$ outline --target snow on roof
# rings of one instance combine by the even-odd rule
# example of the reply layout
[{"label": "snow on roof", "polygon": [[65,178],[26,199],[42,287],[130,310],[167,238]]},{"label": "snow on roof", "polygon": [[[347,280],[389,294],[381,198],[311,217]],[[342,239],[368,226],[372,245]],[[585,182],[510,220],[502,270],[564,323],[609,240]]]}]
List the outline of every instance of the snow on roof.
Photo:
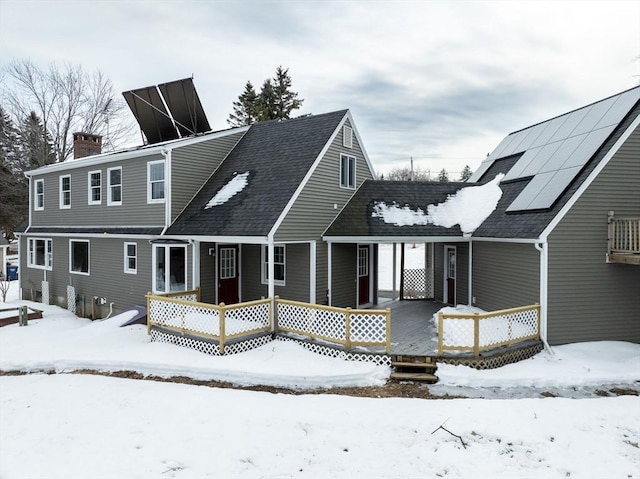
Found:
[{"label": "snow on roof", "polygon": [[244,189],[248,183],[249,171],[241,174],[237,174],[221,188],[218,191],[205,206],[206,209],[226,203],[229,199]]},{"label": "snow on roof", "polygon": [[445,202],[435,205],[431,204],[427,206],[426,213],[422,208],[413,209],[406,205],[402,207],[395,203],[389,205],[384,202],[376,202],[371,216],[380,218],[386,223],[398,226],[423,225],[431,224],[448,228],[458,224],[463,233],[471,233],[482,224],[487,217],[494,211],[502,194],[499,184],[504,175],[499,173],[492,181],[480,186],[465,187],[457,191],[454,195],[450,195]]}]

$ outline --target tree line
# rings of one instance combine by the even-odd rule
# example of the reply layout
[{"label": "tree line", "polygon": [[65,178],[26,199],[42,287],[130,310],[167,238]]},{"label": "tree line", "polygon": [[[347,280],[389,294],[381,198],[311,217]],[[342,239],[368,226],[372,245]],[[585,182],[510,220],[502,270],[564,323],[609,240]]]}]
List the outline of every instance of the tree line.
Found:
[{"label": "tree line", "polygon": [[425,170],[418,167],[418,168],[413,169],[409,167],[397,167],[391,170],[389,173],[380,175],[380,179],[400,181],[435,181],[440,182],[459,181],[463,182],[468,180],[472,176],[473,172],[467,164],[460,173],[460,175],[458,179],[451,180],[449,172],[444,168],[434,177],[431,176],[430,170]]}]

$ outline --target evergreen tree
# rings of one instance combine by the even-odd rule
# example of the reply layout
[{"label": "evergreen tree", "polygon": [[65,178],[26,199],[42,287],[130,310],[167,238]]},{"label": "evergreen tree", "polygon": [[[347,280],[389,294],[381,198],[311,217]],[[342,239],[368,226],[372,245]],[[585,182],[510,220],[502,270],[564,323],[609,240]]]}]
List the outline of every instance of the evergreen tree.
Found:
[{"label": "evergreen tree", "polygon": [[258,96],[251,82],[247,81],[243,93],[239,96],[237,101],[233,103],[234,112],[229,115],[229,119],[227,121],[232,127],[247,126],[256,122],[258,118]]},{"label": "evergreen tree", "polygon": [[449,180],[449,176],[447,171],[443,168],[438,175],[438,181],[441,182],[448,182]]},{"label": "evergreen tree", "polygon": [[23,122],[22,129],[22,139],[27,157],[27,163],[24,170],[32,169],[47,165],[55,162],[56,158],[50,137],[41,120],[33,110]]},{"label": "evergreen tree", "polygon": [[292,85],[292,81],[289,75],[289,69],[283,69],[282,66],[278,66],[276,70],[276,74],[273,80],[273,87],[275,98],[275,118],[280,120],[290,118],[292,111],[300,108],[303,100],[298,99],[298,93],[291,90]]},{"label": "evergreen tree", "polygon": [[293,111],[300,108],[304,100],[298,98],[298,93],[291,90],[292,82],[288,69],[278,66],[274,79],[266,79],[263,83],[259,94],[256,93],[250,81],[246,83],[244,91],[233,104],[233,111],[227,121],[231,126],[243,126],[252,124],[257,121],[280,120],[289,119]]},{"label": "evergreen tree", "polygon": [[0,230],[5,232],[10,238],[16,227],[26,219],[28,212],[28,182],[23,173],[25,169],[25,156],[23,150],[22,140],[18,130],[4,109],[0,105]]},{"label": "evergreen tree", "polygon": [[465,166],[462,171],[460,177],[460,181],[466,181],[472,176],[473,172],[470,168],[469,165],[465,165]]}]

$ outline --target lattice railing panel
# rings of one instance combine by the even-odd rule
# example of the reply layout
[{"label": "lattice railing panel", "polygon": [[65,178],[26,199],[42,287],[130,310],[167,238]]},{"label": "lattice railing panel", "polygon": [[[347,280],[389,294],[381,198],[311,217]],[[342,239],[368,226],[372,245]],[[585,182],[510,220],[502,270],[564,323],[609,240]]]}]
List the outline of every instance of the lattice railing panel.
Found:
[{"label": "lattice railing panel", "polygon": [[293,330],[343,342],[346,340],[346,312],[344,311],[312,308],[296,304],[277,302],[278,327]]},{"label": "lattice railing panel", "polygon": [[403,286],[402,297],[406,299],[425,299],[427,293],[425,280],[426,274],[426,269],[405,269],[403,272]]},{"label": "lattice railing panel", "polygon": [[443,322],[442,343],[444,347],[459,348],[473,348],[474,342],[474,319],[460,319],[444,317]]},{"label": "lattice railing panel", "polygon": [[225,335],[233,335],[250,331],[263,330],[270,327],[270,302],[261,302],[263,303],[253,304],[246,306],[230,308],[225,311]]},{"label": "lattice railing panel", "polygon": [[67,308],[71,313],[76,314],[76,294],[75,287],[71,285],[67,285]]},{"label": "lattice railing panel", "polygon": [[367,313],[361,312],[355,313],[351,312],[350,319],[351,332],[350,337],[352,342],[378,343],[382,345],[386,345],[387,335],[387,315],[383,313]]},{"label": "lattice railing panel", "polygon": [[538,324],[537,311],[532,309],[482,319],[480,322],[479,333],[479,343],[480,347],[485,347],[497,344],[511,343],[520,339],[534,337],[538,332]]},{"label": "lattice railing panel", "polygon": [[151,298],[149,302],[150,308],[150,321],[154,324],[161,326],[167,326],[217,336],[220,334],[219,321],[219,313],[218,309],[203,306],[199,303],[188,304],[186,303]]},{"label": "lattice railing panel", "polygon": [[317,343],[313,343],[303,340],[282,336],[280,340],[295,342],[311,352],[322,355],[351,361],[368,362],[374,363],[378,365],[387,366],[391,366],[391,356],[384,354],[380,354],[361,352],[363,353],[350,352],[334,348]]},{"label": "lattice railing panel", "polygon": [[220,356],[220,351],[217,344],[200,340],[186,336],[181,336],[160,331],[153,329],[150,332],[151,342],[161,342],[173,344],[178,346],[196,350],[210,355]]}]

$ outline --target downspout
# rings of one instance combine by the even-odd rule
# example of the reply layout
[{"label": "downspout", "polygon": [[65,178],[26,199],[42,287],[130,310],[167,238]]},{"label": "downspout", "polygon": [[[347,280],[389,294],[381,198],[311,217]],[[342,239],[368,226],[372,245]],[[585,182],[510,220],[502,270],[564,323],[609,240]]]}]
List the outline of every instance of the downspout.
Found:
[{"label": "downspout", "polygon": [[164,227],[160,235],[164,235],[166,231],[169,227],[171,223],[172,196],[171,177],[171,158],[172,149],[168,148],[162,148],[160,151],[165,160],[165,212]]},{"label": "downspout", "polygon": [[268,298],[274,298],[275,296],[274,269],[274,258],[275,254],[274,243],[274,238],[272,233],[270,233],[267,239],[268,261]]},{"label": "downspout", "polygon": [[540,283],[539,287],[540,291],[540,336],[546,350],[552,354],[554,353],[547,341],[547,321],[548,299],[548,244],[545,237],[545,239],[538,243],[533,244],[540,253]]},{"label": "downspout", "polygon": [[332,305],[332,247],[333,243],[329,241],[328,244],[327,269],[328,267],[327,286],[327,305],[330,306]]},{"label": "downspout", "polygon": [[315,239],[309,243],[310,265],[309,266],[310,274],[310,304],[317,304],[316,293],[316,267],[317,269],[316,260],[316,249],[317,247]]},{"label": "downspout", "polygon": [[473,295],[472,292],[473,284],[472,280],[473,266],[473,256],[472,239],[469,234],[468,257],[468,299],[467,303],[470,307],[472,304]]}]

